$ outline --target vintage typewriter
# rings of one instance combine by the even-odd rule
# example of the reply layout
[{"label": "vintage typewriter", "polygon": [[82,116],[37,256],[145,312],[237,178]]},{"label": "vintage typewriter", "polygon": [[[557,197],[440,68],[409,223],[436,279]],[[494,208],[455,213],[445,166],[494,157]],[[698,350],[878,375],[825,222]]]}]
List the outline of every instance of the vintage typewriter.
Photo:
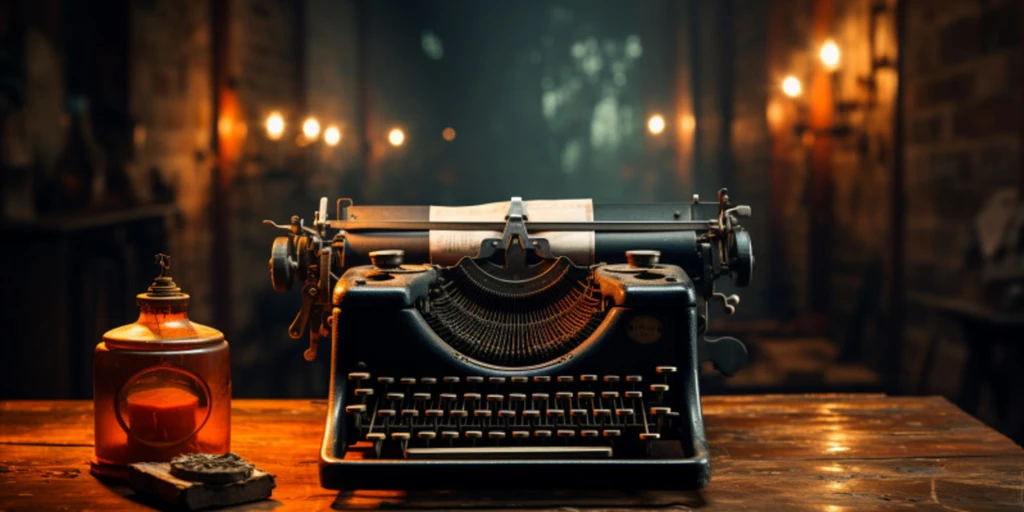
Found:
[{"label": "vintage typewriter", "polygon": [[269,224],[288,232],[274,241],[269,265],[273,288],[283,292],[300,282],[303,305],[289,329],[292,338],[301,338],[308,325],[310,345],[304,357],[314,359],[320,339],[330,336],[333,361],[328,413],[321,451],[321,485],[330,489],[548,487],[701,488],[709,481],[710,467],[698,389],[699,364],[708,360],[728,376],[745,364],[747,351],[736,338],[705,338],[709,303],[718,302],[731,314],[740,299],[715,292],[715,280],[728,273],[736,286],[748,285],[754,262],[749,235],[739,224],[751,208],[731,205],[724,189],[715,202],[648,204],[594,204],[590,201],[512,201],[468,207],[354,206],[350,200],[338,200],[332,220],[324,197],[310,227],[295,215],[287,225]]}]

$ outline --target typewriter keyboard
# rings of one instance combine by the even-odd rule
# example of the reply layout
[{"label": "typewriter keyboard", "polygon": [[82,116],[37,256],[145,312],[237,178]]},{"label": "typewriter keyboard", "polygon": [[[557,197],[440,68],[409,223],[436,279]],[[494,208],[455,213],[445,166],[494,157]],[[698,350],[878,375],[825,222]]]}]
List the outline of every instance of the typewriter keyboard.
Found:
[{"label": "typewriter keyboard", "polygon": [[493,377],[455,376],[419,377],[376,375],[364,371],[348,373],[349,389],[346,412],[351,418],[360,440],[371,446],[370,455],[382,458],[467,458],[491,456],[533,458],[599,458],[623,455],[642,455],[648,452],[652,442],[671,437],[679,414],[666,404],[679,402],[671,399],[674,366],[659,366],[649,375],[584,375]]}]

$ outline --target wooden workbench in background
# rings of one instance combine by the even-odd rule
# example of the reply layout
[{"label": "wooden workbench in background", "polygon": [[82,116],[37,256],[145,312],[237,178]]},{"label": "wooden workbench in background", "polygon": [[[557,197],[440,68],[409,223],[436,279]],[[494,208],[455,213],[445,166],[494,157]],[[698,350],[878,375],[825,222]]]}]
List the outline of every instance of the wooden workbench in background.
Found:
[{"label": "wooden workbench in background", "polygon": [[[326,405],[323,401],[283,400],[235,400],[233,411],[233,450],[278,477],[272,502],[249,505],[248,509],[313,509],[394,507],[470,508],[621,507],[655,508],[670,505],[699,508],[786,510],[801,509],[825,510],[868,509],[913,505],[954,510],[1024,510],[1024,450],[939,397],[888,397],[880,395],[789,395],[705,397],[704,409],[713,459],[712,484],[701,492],[621,493],[614,491],[558,493],[502,492],[448,493],[358,492],[341,494],[323,489],[318,484],[317,461]],[[144,509],[128,489],[103,485],[88,473],[93,441],[91,402],[74,401],[0,402],[0,510],[32,509]],[[614,489],[614,475],[610,475],[604,487]]]}]

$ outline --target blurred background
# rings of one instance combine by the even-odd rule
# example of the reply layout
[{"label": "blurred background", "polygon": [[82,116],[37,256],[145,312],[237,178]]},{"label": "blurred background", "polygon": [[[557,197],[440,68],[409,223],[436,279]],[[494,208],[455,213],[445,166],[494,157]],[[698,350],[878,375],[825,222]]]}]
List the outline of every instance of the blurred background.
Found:
[{"label": "blurred background", "polygon": [[755,361],[733,379],[705,378],[704,393],[869,392],[943,395],[1020,442],[1024,436],[1024,258],[1022,54],[1022,0],[423,0],[413,1],[325,0],[10,0],[0,3],[0,230],[5,238],[0,398],[88,398],[92,392],[92,350],[106,330],[136,319],[135,298],[157,273],[152,254],[170,252],[175,280],[192,297],[191,318],[222,330],[231,342],[235,397],[324,397],[327,392],[329,353],[308,364],[301,358],[306,342],[290,340],[285,332],[299,306],[299,295],[272,292],[266,262],[275,231],[260,222],[300,214],[309,221],[320,197],[352,197],[357,204],[471,204],[522,198],[592,198],[599,203],[711,199],[719,187],[728,187],[734,202],[751,205],[757,274],[735,317],[715,316],[710,333],[738,335],[748,343]]}]

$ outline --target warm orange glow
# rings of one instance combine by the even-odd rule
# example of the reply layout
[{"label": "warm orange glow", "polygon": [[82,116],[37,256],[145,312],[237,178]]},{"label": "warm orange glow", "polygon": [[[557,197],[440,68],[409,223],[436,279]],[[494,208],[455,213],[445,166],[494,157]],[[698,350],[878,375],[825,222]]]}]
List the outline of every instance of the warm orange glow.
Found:
[{"label": "warm orange glow", "polygon": [[684,133],[688,133],[692,132],[695,128],[695,118],[692,114],[688,114],[683,116],[680,122],[681,129]]},{"label": "warm orange glow", "polygon": [[337,127],[333,126],[329,126],[324,133],[324,141],[327,145],[331,146],[335,146],[340,142],[341,138],[341,132]]},{"label": "warm orange glow", "polygon": [[665,121],[663,117],[659,114],[655,114],[650,117],[647,124],[648,129],[651,134],[655,135],[659,135],[664,131],[665,127]]},{"label": "warm orange glow", "polygon": [[319,136],[321,128],[320,124],[316,118],[310,117],[303,122],[302,129],[303,133],[307,139],[311,140],[315,140]]},{"label": "warm orange glow", "polygon": [[277,112],[272,112],[267,118],[265,125],[268,137],[272,140],[279,140],[284,132],[285,126],[285,122],[282,115]]},{"label": "warm orange glow", "polygon": [[388,139],[391,145],[397,147],[401,146],[405,140],[405,134],[401,129],[397,128],[393,128],[388,135]]},{"label": "warm orange glow", "polygon": [[456,133],[453,127],[446,127],[442,132],[442,136],[445,141],[451,142],[456,137]]},{"label": "warm orange glow", "polygon": [[802,83],[794,76],[790,75],[785,78],[782,83],[782,89],[785,95],[792,98],[796,98],[802,94]]},{"label": "warm orange glow", "polygon": [[819,53],[819,57],[824,65],[829,71],[833,71],[838,68],[840,57],[840,51],[834,40],[828,40],[823,45]]}]

